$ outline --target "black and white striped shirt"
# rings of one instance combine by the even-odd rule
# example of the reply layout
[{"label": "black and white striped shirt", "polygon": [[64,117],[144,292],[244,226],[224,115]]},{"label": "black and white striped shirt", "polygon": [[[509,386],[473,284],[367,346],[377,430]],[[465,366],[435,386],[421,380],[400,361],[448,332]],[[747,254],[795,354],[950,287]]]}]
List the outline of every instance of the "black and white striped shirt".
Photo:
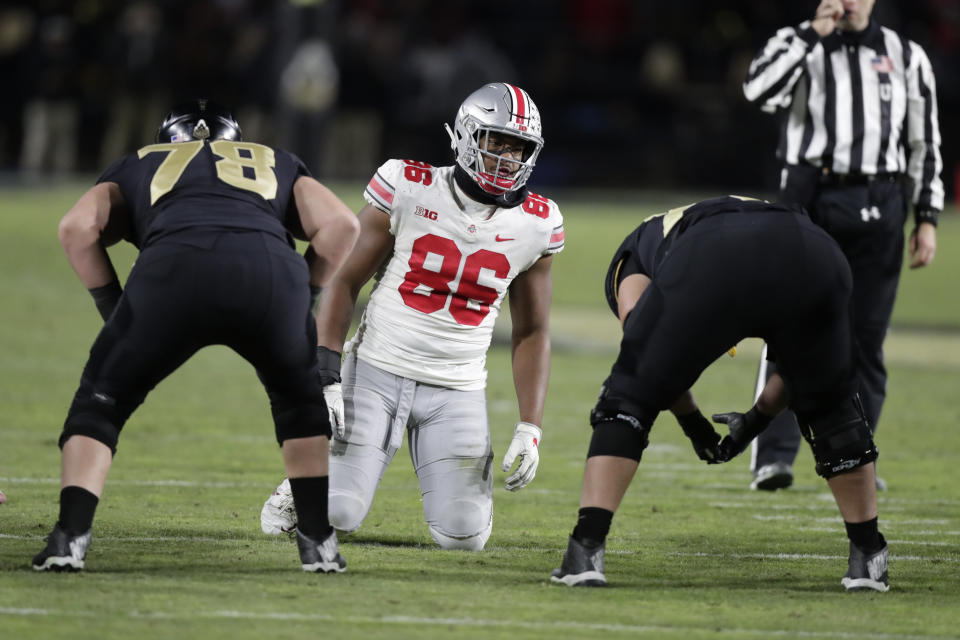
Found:
[{"label": "black and white striped shirt", "polygon": [[944,205],[944,189],[940,175],[942,168],[934,75],[928,59],[921,46],[872,21],[863,32],[835,32],[821,39],[808,20],[797,27],[779,29],[752,62],[743,88],[746,98],[769,112],[790,109],[784,121],[777,157],[789,165],[805,163],[843,174],[907,173],[913,182],[913,202],[917,210],[941,211]]}]

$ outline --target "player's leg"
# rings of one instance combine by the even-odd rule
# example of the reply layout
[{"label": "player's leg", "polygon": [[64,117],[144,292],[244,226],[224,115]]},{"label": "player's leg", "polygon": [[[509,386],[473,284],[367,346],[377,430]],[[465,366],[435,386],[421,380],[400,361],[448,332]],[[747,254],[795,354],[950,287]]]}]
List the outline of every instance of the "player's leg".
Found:
[{"label": "player's leg", "polygon": [[423,500],[423,510],[432,538],[444,549],[482,550],[492,531],[492,484],[493,480],[492,453],[484,391],[459,391],[419,383],[416,388],[410,419],[412,425],[408,433],[410,455],[418,477]]},{"label": "player's leg", "polygon": [[[693,385],[702,370],[742,337],[735,314],[719,314],[711,325],[705,326],[699,321],[724,302],[738,304],[736,300],[724,300],[722,281],[701,283],[694,272],[681,280],[667,272],[667,292],[663,292],[657,278],[651,283],[627,319],[619,355],[590,416],[593,433],[588,453],[577,523],[570,536],[561,566],[552,572],[551,581],[572,586],[602,586],[606,584],[603,560],[606,539],[615,513],[635,473],[648,441],[650,429],[657,414]],[[683,268],[684,250],[680,246],[681,254],[676,268]]]},{"label": "player's leg", "polygon": [[[218,250],[227,255],[217,273],[223,284],[222,292],[244,293],[248,304],[232,315],[224,335],[224,341],[255,366],[269,396],[277,441],[280,447],[297,517],[296,534],[302,569],[313,572],[343,572],[347,563],[339,553],[337,540],[328,516],[329,475],[327,462],[331,429],[316,366],[316,327],[310,308],[307,268],[300,256],[278,241],[256,234],[243,234],[218,243]],[[250,266],[239,267],[237,262],[250,255],[264,255],[261,261],[248,261]]]},{"label": "player's leg", "polygon": [[179,251],[170,252],[162,248],[143,253],[130,277],[117,309],[95,340],[65,422],[59,443],[62,449],[62,470],[59,517],[45,549],[33,559],[35,570],[82,570],[95,513],[117,445],[119,434],[131,414],[155,385],[183,363],[201,345],[191,331],[190,318],[183,317],[192,304],[175,286],[176,276],[169,268],[171,263],[190,263]]},{"label": "player's leg", "polygon": [[357,358],[355,354],[346,354],[341,371],[345,423],[344,436],[331,442],[330,463],[330,517],[334,527],[341,531],[351,532],[359,528],[370,510],[375,493],[388,466],[402,443],[415,385],[414,381],[393,375]]},{"label": "player's leg", "polygon": [[843,582],[848,589],[869,588],[884,591],[887,587],[886,564],[886,544],[878,530],[874,462],[878,454],[861,405],[857,397],[856,359],[851,316],[851,296],[852,280],[847,263],[836,244],[824,237],[819,242],[811,232],[806,245],[808,259],[802,274],[797,274],[793,311],[787,310],[790,323],[781,323],[767,339],[775,351],[802,429],[812,447],[818,474],[826,478],[844,520],[851,547],[849,570]]}]

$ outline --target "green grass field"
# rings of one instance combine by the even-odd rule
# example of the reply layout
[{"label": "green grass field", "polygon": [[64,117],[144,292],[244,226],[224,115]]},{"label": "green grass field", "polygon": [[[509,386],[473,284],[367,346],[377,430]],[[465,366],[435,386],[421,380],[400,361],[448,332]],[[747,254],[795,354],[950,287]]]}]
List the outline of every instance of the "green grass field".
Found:
[{"label": "green grass field", "polygon": [[[880,496],[881,526],[890,544],[890,593],[846,594],[840,585],[848,550],[842,522],[806,447],[798,457],[794,487],[774,494],[750,492],[746,455],[722,467],[701,465],[671,417],[659,419],[635,481],[616,516],[608,544],[606,590],[575,590],[549,585],[548,573],[558,564],[576,514],[589,430],[586,417],[615,354],[619,328],[603,302],[600,285],[611,251],[641,217],[687,201],[630,193],[592,205],[589,198],[559,199],[566,217],[567,249],[555,260],[554,358],[538,478],[516,495],[503,490],[504,473],[496,471],[494,532],[485,551],[477,554],[436,549],[424,525],[416,480],[404,446],[386,476],[361,531],[341,540],[349,571],[337,576],[302,574],[293,541],[265,537],[259,531],[259,508],[283,474],[265,396],[250,366],[224,348],[207,348],[162,384],[126,426],[98,513],[85,573],[36,575],[28,565],[57,516],[59,453],[55,443],[100,317],[60,251],[56,223],[86,186],[74,184],[47,189],[0,189],[0,487],[9,499],[0,509],[0,638],[419,638],[442,637],[859,638],[905,639],[956,638],[960,632],[960,443],[960,298],[953,293],[960,268],[960,223],[955,210],[943,217],[935,265],[917,272],[905,272],[888,346],[889,395],[878,437],[881,471],[891,489]],[[746,340],[736,358],[721,357],[693,389],[705,412],[749,408],[759,344]],[[506,348],[491,350],[488,395],[497,469],[517,418]],[[135,256],[130,248],[111,250],[119,270],[126,274]],[[360,190],[351,184],[347,200],[358,208]]]}]

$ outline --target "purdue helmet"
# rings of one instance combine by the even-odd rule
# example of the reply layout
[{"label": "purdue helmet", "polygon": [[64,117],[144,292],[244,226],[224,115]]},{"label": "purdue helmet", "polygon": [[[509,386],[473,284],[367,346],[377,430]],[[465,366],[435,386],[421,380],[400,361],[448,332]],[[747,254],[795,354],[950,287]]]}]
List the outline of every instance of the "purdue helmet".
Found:
[{"label": "purdue helmet", "polygon": [[[528,180],[544,142],[541,133],[541,121],[539,111],[527,92],[517,86],[505,83],[490,83],[469,95],[460,106],[452,130],[450,125],[445,125],[459,166],[485,191],[495,196],[517,191],[523,188]],[[488,133],[504,134],[522,140],[524,147],[520,160],[512,160],[486,150]],[[501,162],[518,166],[511,176],[502,175],[499,170]],[[485,167],[484,157],[496,159],[498,163],[492,172]]]},{"label": "purdue helmet", "polygon": [[242,140],[242,133],[239,125],[227,108],[205,99],[198,99],[175,106],[165,118],[159,127],[156,136],[156,143],[180,142],[192,140],[221,139],[238,141]]}]

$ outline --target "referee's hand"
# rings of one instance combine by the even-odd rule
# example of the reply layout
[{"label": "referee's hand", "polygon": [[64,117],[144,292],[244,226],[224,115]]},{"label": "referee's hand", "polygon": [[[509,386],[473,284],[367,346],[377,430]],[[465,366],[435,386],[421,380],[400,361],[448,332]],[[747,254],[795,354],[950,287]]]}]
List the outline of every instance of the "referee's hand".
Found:
[{"label": "referee's hand", "polygon": [[841,0],[822,0],[817,9],[811,24],[813,28],[822,38],[832,33],[837,28],[837,24],[844,16],[844,8]]},{"label": "referee's hand", "polygon": [[923,222],[911,232],[909,239],[910,268],[913,269],[931,264],[934,258],[936,247],[936,228],[931,223]]}]

